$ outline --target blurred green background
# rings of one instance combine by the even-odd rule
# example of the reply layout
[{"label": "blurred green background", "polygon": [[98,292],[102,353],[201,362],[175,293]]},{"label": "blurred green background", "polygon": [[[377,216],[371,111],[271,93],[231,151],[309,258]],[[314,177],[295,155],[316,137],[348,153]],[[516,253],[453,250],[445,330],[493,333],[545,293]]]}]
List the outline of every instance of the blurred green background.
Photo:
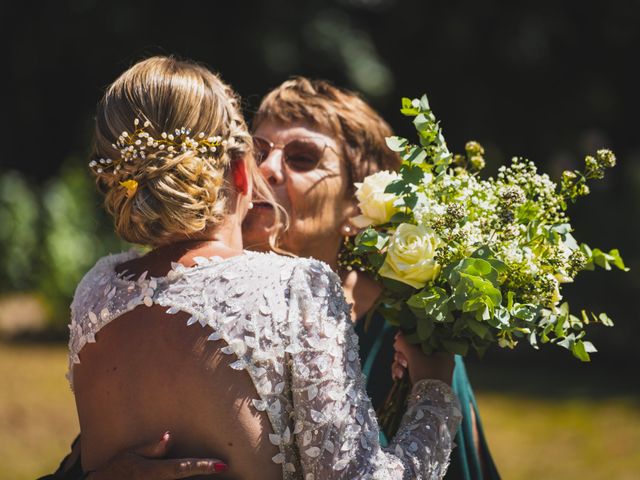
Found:
[{"label": "blurred green background", "polygon": [[470,374],[478,395],[489,441],[504,478],[635,478],[640,468],[640,385],[635,367],[640,359],[635,303],[640,291],[640,253],[636,243],[640,232],[640,142],[638,134],[640,98],[636,70],[640,41],[640,0],[600,2],[536,2],[385,0],[182,2],[66,0],[57,2],[21,2],[6,14],[5,93],[0,125],[7,134],[0,156],[0,379],[3,384],[0,406],[0,478],[27,479],[53,469],[77,430],[73,402],[63,376],[66,366],[64,346],[69,302],[78,280],[100,255],[129,248],[114,237],[86,169],[94,108],[104,88],[132,63],[152,54],[175,54],[201,61],[216,71],[243,96],[245,112],[249,119],[265,93],[294,74],[323,78],[361,92],[401,135],[412,135],[412,125],[398,113],[400,97],[428,94],[452,150],[460,151],[468,139],[478,140],[486,147],[490,174],[512,156],[528,156],[557,179],[563,169],[579,167],[584,155],[606,145],[617,153],[619,164],[604,181],[593,184],[592,194],[570,210],[578,239],[604,249],[619,247],[631,272],[586,273],[564,291],[572,307],[608,312],[617,324],[613,329],[595,328],[590,334],[600,351],[589,365],[580,364],[566,352],[550,346],[534,353],[525,344],[513,352],[491,351],[484,360],[469,359]]}]

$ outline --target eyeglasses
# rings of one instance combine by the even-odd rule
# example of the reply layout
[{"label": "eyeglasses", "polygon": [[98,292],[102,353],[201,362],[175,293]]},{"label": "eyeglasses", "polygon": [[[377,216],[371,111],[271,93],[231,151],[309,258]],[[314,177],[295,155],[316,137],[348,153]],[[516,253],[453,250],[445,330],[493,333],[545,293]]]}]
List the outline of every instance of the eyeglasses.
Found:
[{"label": "eyeglasses", "polygon": [[310,138],[300,138],[292,140],[285,144],[275,144],[261,137],[255,136],[253,138],[255,150],[256,164],[261,165],[268,158],[272,151],[278,149],[283,151],[283,161],[287,167],[296,172],[307,172],[316,168],[320,162],[327,148],[334,151],[336,150],[326,143],[319,143]]}]

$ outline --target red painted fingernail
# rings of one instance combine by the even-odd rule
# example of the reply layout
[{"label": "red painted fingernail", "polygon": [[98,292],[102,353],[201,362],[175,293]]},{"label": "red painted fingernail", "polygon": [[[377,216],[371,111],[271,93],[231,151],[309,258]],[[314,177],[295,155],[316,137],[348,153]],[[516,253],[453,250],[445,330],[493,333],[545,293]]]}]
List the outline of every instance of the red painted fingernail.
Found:
[{"label": "red painted fingernail", "polygon": [[214,470],[217,472],[222,472],[227,470],[228,468],[228,467],[225,463],[221,462],[219,462],[214,464]]}]

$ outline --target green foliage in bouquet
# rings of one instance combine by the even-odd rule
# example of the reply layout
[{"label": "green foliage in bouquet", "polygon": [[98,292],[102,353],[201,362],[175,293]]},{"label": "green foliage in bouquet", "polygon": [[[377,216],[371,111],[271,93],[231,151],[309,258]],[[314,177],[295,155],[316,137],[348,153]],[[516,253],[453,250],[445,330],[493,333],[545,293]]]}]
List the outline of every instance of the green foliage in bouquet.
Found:
[{"label": "green foliage in bouquet", "polygon": [[388,147],[400,154],[403,162],[399,172],[379,172],[356,184],[361,215],[354,220],[363,229],[355,239],[349,252],[355,265],[372,273],[384,284],[385,291],[377,307],[389,323],[403,328],[410,342],[420,344],[424,352],[445,351],[465,355],[472,348],[482,355],[491,344],[512,348],[524,337],[536,349],[540,343],[553,343],[568,349],[581,361],[589,361],[589,353],[597,351],[591,342],[584,340],[586,324],[595,323],[611,326],[612,322],[605,313],[597,315],[583,311],[578,315],[571,314],[568,303],[561,303],[561,284],[572,281],[579,272],[600,267],[609,270],[612,266],[627,270],[617,249],[606,252],[576,242],[566,211],[567,206],[589,192],[588,181],[603,178],[606,169],[614,167],[617,159],[610,150],[599,150],[595,156],[586,156],[584,171],[565,171],[559,185],[538,172],[533,162],[515,157],[509,166],[502,166],[496,178],[482,179],[478,174],[485,167],[484,148],[476,142],[467,142],[464,154],[454,155],[448,149],[439,125],[425,97],[418,99],[403,98],[401,113],[412,118],[420,144],[412,144],[406,138],[392,137],[387,139]]}]

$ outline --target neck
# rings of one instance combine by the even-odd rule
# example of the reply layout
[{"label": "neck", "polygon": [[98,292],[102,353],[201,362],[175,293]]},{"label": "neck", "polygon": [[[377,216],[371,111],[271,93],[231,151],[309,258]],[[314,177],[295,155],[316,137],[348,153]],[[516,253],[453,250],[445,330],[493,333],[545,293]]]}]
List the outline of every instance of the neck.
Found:
[{"label": "neck", "polygon": [[223,222],[214,228],[208,228],[203,231],[196,234],[174,238],[170,243],[156,247],[154,250],[167,249],[174,249],[183,251],[209,249],[210,250],[220,250],[220,256],[231,256],[242,252],[243,248],[241,229],[241,219],[236,215],[231,214],[226,216]]},{"label": "neck", "polygon": [[351,317],[354,323],[365,317],[366,314],[372,309],[382,292],[382,286],[377,282],[365,273],[356,270],[348,271],[341,270],[339,273],[347,302],[352,304]]},{"label": "neck", "polygon": [[321,261],[329,265],[333,271],[337,272],[339,269],[338,260],[338,256],[341,246],[341,236],[336,239],[332,238],[323,238],[322,240],[315,243],[307,243],[301,248],[295,250],[296,256],[307,258],[313,258]]}]

